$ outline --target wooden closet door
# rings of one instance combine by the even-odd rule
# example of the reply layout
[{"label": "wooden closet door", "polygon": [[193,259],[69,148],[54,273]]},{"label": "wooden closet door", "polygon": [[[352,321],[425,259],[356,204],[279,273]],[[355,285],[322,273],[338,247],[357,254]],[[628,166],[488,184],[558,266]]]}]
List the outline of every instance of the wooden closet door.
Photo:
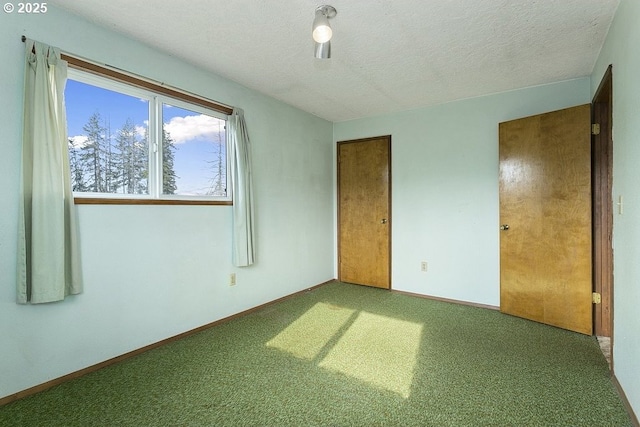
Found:
[{"label": "wooden closet door", "polygon": [[391,224],[390,211],[390,136],[359,140],[338,142],[338,230],[339,280],[351,283],[390,289],[390,228]]},{"label": "wooden closet door", "polygon": [[500,304],[502,312],[587,334],[592,334],[592,252],[590,104],[499,124],[500,192],[500,269],[501,279]]}]

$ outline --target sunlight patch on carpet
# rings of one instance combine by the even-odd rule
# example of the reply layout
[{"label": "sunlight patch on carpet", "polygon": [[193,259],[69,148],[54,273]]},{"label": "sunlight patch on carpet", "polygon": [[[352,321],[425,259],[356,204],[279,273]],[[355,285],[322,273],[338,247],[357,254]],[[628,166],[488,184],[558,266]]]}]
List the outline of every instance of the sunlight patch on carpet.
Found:
[{"label": "sunlight patch on carpet", "polygon": [[271,340],[266,343],[267,347],[276,348],[291,354],[296,357],[312,361],[328,343],[349,320],[355,310],[321,302],[316,304]]},{"label": "sunlight patch on carpet", "polygon": [[355,320],[324,359],[320,362],[319,366],[363,381],[373,386],[385,389],[398,394],[404,398],[409,398],[421,339],[422,329],[422,324],[405,321],[361,311]]}]

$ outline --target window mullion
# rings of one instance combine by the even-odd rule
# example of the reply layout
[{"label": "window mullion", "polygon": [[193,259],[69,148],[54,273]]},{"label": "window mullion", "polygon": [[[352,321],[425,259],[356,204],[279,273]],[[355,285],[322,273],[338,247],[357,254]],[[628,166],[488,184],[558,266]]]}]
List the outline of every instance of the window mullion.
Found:
[{"label": "window mullion", "polygon": [[153,198],[159,198],[162,193],[162,114],[161,103],[156,95],[150,103],[149,128],[149,191]]}]

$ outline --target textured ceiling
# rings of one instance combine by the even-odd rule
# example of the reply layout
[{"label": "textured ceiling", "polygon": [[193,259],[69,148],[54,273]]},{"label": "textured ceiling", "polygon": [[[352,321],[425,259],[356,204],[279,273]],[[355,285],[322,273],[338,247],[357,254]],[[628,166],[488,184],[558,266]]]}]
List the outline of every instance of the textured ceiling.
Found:
[{"label": "textured ceiling", "polygon": [[313,57],[311,29],[315,8],[324,3],[310,0],[135,0],[55,0],[50,3],[192,63],[323,118],[334,122],[404,110],[487,94],[586,76],[591,72],[618,4],[615,0],[330,0],[339,13],[333,20],[332,60],[320,60]]}]

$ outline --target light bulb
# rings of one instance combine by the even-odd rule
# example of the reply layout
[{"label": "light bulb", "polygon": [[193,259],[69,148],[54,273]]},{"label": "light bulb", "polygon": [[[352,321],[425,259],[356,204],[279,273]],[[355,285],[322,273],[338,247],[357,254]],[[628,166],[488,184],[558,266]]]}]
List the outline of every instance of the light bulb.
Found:
[{"label": "light bulb", "polygon": [[329,41],[332,36],[332,31],[331,27],[327,24],[317,26],[313,31],[313,39],[318,43],[325,43]]},{"label": "light bulb", "polygon": [[321,10],[317,10],[315,16],[312,27],[312,35],[315,42],[320,43],[325,43],[330,40],[332,36],[332,32],[327,15]]}]

